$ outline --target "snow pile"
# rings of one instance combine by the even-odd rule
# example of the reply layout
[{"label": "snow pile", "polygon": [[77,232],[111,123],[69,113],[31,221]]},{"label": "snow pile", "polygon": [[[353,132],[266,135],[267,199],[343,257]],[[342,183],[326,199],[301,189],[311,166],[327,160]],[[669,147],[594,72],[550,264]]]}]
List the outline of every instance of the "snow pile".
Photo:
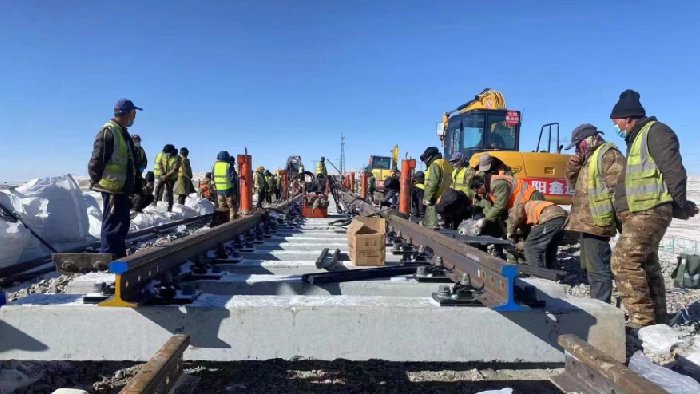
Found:
[{"label": "snow pile", "polygon": [[[31,228],[44,239],[58,249],[84,243],[90,239],[90,228],[86,205],[78,185],[70,175],[37,179],[19,187],[13,191],[6,191],[0,192],[0,203],[4,206],[13,211]],[[48,250],[40,244],[22,224],[0,220],[0,268],[19,262],[39,257],[46,254]]]},{"label": "snow pile", "polygon": [[199,216],[213,213],[215,209],[214,205],[211,201],[200,198],[195,194],[188,196],[184,205],[175,204],[171,212],[167,212],[167,202],[158,202],[157,206],[151,206],[144,208],[143,213],[138,214],[132,219],[130,227],[130,232],[132,232],[147,228],[161,225],[170,222]]},{"label": "snow pile", "polygon": [[670,369],[654,364],[652,360],[642,354],[639,350],[630,359],[629,368],[633,371],[659,386],[670,393],[686,394],[694,394],[700,392],[700,384],[692,378],[681,374]]},{"label": "snow pile", "polygon": [[681,335],[683,334],[664,324],[659,324],[645,327],[639,330],[638,338],[642,341],[645,354],[660,362],[666,361],[672,357],[672,351],[677,345],[681,343]]},{"label": "snow pile", "polygon": [[[85,247],[99,240],[102,221],[102,197],[100,193],[89,191],[81,191],[79,184],[70,174],[64,176],[35,179],[13,190],[0,190],[0,203],[16,214],[33,230],[59,251]],[[0,268],[46,256],[50,252],[22,224],[0,219]],[[158,206],[145,208],[144,213],[136,215],[131,222],[130,231],[137,231],[175,221],[213,213],[215,209],[214,204],[208,200],[199,198],[196,194],[191,194],[184,205],[175,204],[172,212],[167,212],[167,204],[159,201]]]}]

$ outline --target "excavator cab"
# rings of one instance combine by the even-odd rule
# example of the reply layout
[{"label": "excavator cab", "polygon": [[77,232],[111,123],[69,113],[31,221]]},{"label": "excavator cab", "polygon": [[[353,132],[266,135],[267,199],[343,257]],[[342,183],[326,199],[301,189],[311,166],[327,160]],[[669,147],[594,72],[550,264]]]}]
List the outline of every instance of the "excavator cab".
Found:
[{"label": "excavator cab", "polygon": [[519,151],[520,117],[520,111],[498,110],[475,110],[450,116],[447,125],[443,123],[438,124],[438,135],[444,142],[444,157],[450,157],[456,152],[462,152],[467,158],[476,153],[487,151]]},{"label": "excavator cab", "polygon": [[546,124],[541,128],[537,148],[533,151],[522,151],[519,143],[521,120],[521,111],[508,110],[502,93],[490,89],[485,89],[470,101],[454,110],[443,113],[443,122],[438,123],[437,134],[443,145],[443,157],[450,159],[455,152],[460,152],[469,158],[469,166],[478,167],[480,155],[486,152],[499,159],[511,169],[515,177],[530,184],[543,194],[546,199],[555,203],[565,205],[571,204],[571,198],[573,193],[565,178],[565,171],[570,156],[561,154],[561,147],[559,137],[559,125],[555,123]]}]

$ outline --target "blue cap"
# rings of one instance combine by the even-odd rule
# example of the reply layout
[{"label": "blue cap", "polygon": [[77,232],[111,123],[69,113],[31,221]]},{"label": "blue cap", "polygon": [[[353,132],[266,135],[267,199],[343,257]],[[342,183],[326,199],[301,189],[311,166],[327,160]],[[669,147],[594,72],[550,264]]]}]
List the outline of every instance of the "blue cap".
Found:
[{"label": "blue cap", "polygon": [[136,107],[132,101],[124,98],[118,100],[114,107],[114,113],[115,115],[120,114],[125,114],[130,112],[134,110],[143,110],[142,108],[138,107]]},{"label": "blue cap", "polygon": [[457,152],[453,154],[449,161],[451,162],[462,161],[464,160],[464,157],[462,153],[461,152]]}]

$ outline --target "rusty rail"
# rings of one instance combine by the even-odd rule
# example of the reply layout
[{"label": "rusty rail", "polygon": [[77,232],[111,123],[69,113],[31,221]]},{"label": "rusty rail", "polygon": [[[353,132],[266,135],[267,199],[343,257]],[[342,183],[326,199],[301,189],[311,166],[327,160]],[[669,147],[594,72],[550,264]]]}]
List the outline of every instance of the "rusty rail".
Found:
[{"label": "rusty rail", "polygon": [[187,335],[174,335],[169,339],[147,363],[141,367],[140,371],[129,382],[120,392],[122,394],[145,394],[168,393],[172,387],[176,384],[182,373],[183,369],[183,355],[190,343],[190,337]]},{"label": "rusty rail", "polygon": [[[111,262],[109,266],[109,271],[115,274],[115,289],[114,296],[98,304],[102,306],[136,307],[143,297],[143,290],[147,284],[169,272],[191,259],[200,256],[224,243],[233,239],[235,235],[243,233],[258,226],[261,222],[264,215],[262,209],[250,215],[224,224],[203,232],[198,233],[176,240],[161,247],[150,248]],[[277,210],[287,210],[295,200],[294,199],[271,207]]]},{"label": "rusty rail", "polygon": [[[529,309],[528,305],[516,301],[516,282],[519,271],[518,265],[508,263],[503,260],[465,244],[391,213],[382,213],[392,231],[400,232],[402,239],[410,239],[413,244],[421,245],[431,250],[433,255],[441,257],[444,266],[453,272],[452,279],[459,282],[465,275],[476,288],[483,288],[484,292],[479,299],[483,304],[498,311],[519,311]],[[380,213],[377,209],[362,201],[358,201],[364,212],[372,214]],[[345,193],[343,197],[349,200],[354,199],[353,195]]]},{"label": "rusty rail", "polygon": [[554,383],[558,385],[564,392],[591,393],[642,394],[666,394],[667,392],[657,385],[646,379],[574,335],[560,335],[558,340],[559,345],[565,349],[565,371],[553,379]]}]

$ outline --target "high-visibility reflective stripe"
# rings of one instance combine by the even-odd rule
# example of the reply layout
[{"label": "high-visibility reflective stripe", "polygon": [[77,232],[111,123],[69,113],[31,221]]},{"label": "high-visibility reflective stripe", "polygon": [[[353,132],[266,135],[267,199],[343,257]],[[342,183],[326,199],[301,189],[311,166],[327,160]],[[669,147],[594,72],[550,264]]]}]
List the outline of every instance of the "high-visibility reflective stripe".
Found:
[{"label": "high-visibility reflective stripe", "polygon": [[588,180],[587,185],[589,210],[592,216],[593,222],[596,226],[606,227],[613,224],[614,218],[613,196],[612,191],[608,189],[604,181],[602,172],[603,166],[603,156],[611,149],[616,149],[614,144],[606,142],[596,149],[589,160],[588,169]]},{"label": "high-visibility reflective stripe", "polygon": [[214,166],[214,172],[213,177],[215,189],[219,191],[224,191],[233,188],[233,183],[229,180],[228,175],[230,163],[221,161],[217,161]]},{"label": "high-visibility reflective stripe", "polygon": [[163,153],[159,152],[156,157],[154,167],[154,175],[157,177],[162,175],[163,171],[161,161]]},{"label": "high-visibility reflective stripe", "polygon": [[124,191],[124,187],[127,175],[127,164],[129,159],[133,160],[133,152],[128,147],[123,135],[121,127],[112,120],[103,126],[103,134],[108,130],[113,134],[113,149],[111,157],[107,161],[104,167],[102,176],[98,183],[102,188],[114,193],[120,193]]},{"label": "high-visibility reflective stripe", "polygon": [[540,217],[543,210],[548,207],[554,205],[554,203],[546,201],[529,201],[524,204],[527,224],[533,225],[539,223]]},{"label": "high-visibility reflective stripe", "polygon": [[[491,182],[498,180],[504,180],[510,183],[510,196],[507,208],[509,209],[518,204],[529,201],[536,190],[533,186],[526,182],[508,175],[491,175]],[[495,196],[492,196],[492,200],[495,200]]]},{"label": "high-visibility reflective stripe", "polygon": [[647,210],[663,203],[673,201],[671,196],[664,181],[663,176],[650,153],[648,147],[648,136],[652,126],[657,122],[651,121],[646,124],[638,133],[630,148],[627,160],[625,179],[626,196],[631,213]]}]

